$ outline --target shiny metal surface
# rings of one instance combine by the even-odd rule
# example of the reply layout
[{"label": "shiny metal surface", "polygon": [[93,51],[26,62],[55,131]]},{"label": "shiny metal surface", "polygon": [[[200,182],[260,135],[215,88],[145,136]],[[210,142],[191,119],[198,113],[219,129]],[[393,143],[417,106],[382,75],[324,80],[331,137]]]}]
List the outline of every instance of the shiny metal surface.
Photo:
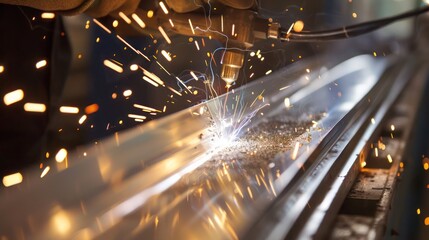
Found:
[{"label": "shiny metal surface", "polygon": [[[344,117],[376,84],[388,61],[384,59],[364,55],[355,57],[337,65],[323,59],[295,65],[259,80],[243,88],[158,121],[154,121],[101,142],[87,150],[88,157],[71,165],[66,170],[45,178],[43,183],[31,185],[19,191],[0,195],[0,212],[9,217],[0,219],[0,235],[11,238],[52,239],[204,239],[236,239],[244,236],[255,221],[276,199],[278,194],[290,184],[306,164],[312,164],[308,158],[325,138]],[[251,155],[246,148],[243,153],[240,149],[250,143],[240,138],[249,129],[258,129],[258,125],[277,118],[283,121],[314,122],[274,156],[269,156],[270,161],[262,161],[252,168],[246,158]],[[220,153],[232,156],[222,159]],[[76,153],[72,158],[80,158]]]}]

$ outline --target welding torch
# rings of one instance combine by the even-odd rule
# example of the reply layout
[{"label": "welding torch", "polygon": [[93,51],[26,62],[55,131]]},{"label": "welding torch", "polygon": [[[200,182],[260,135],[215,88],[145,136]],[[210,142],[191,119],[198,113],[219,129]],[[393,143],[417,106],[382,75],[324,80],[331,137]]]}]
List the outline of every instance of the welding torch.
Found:
[{"label": "welding torch", "polygon": [[[273,39],[277,39],[281,41],[300,42],[313,42],[342,39],[356,36],[370,32],[394,22],[409,17],[416,16],[429,11],[429,7],[427,6],[395,16],[343,27],[336,29],[321,31],[299,31],[293,28],[294,23],[288,26],[284,27],[277,22],[271,19],[261,18],[255,9],[253,0],[223,0],[202,2],[185,0],[166,0],[168,8],[158,5],[162,2],[155,2],[156,6],[150,6],[151,9],[155,9],[154,17],[148,18],[148,11],[143,7],[138,8],[135,14],[143,18],[149,29],[157,29],[161,26],[166,31],[188,36],[196,36],[213,38],[225,43],[225,51],[221,60],[222,67],[220,76],[225,82],[228,88],[237,80],[245,59],[245,50],[251,48],[256,40]],[[142,31],[141,26],[136,28]]]}]

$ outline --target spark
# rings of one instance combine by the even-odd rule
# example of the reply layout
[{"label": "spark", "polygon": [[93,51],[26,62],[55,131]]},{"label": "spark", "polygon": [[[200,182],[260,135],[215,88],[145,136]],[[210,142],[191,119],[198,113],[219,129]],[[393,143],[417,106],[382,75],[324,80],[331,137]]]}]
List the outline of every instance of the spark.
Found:
[{"label": "spark", "polygon": [[390,126],[391,130],[391,131],[395,131],[395,126],[393,124]]},{"label": "spark", "polygon": [[164,30],[160,25],[158,28],[158,29],[168,44],[171,44],[171,40],[170,39]]},{"label": "spark", "polygon": [[47,65],[47,61],[46,60],[42,60],[38,62],[37,62],[35,66],[36,66],[37,70],[38,69],[45,67]]},{"label": "spark", "polygon": [[75,114],[79,113],[79,108],[75,107],[67,106],[61,106],[59,110],[60,110],[60,112],[64,113]]},{"label": "spark", "polygon": [[120,23],[116,20],[115,19],[112,23],[112,25],[115,29],[119,24]]},{"label": "spark", "polygon": [[138,69],[138,65],[137,64],[134,64],[130,65],[130,70],[133,71],[137,71]]},{"label": "spark", "polygon": [[390,154],[389,155],[388,153],[387,158],[390,164],[391,163],[393,162],[393,160]]},{"label": "spark", "polygon": [[278,90],[280,91],[284,90],[290,87],[290,85],[283,87]]},{"label": "spark", "polygon": [[304,28],[304,22],[300,20],[299,20],[297,21],[296,21],[293,27],[294,31],[298,33],[302,31]]},{"label": "spark", "polygon": [[137,104],[132,105],[137,108],[139,108],[146,112],[160,112],[162,111],[153,108]]},{"label": "spark", "polygon": [[352,15],[353,18],[357,18],[357,13],[353,12]]},{"label": "spark", "polygon": [[266,75],[268,75],[272,73],[272,70],[268,70],[265,74]]},{"label": "spark", "polygon": [[23,177],[21,173],[18,172],[10,175],[8,175],[3,177],[3,183],[5,187],[9,187],[20,183],[23,181]]},{"label": "spark", "polygon": [[131,19],[122,12],[119,12],[119,15],[127,24],[131,24]]},{"label": "spark", "polygon": [[300,143],[298,142],[296,142],[293,152],[291,156],[292,160],[295,160],[297,156],[300,145]]},{"label": "spark", "polygon": [[84,123],[86,121],[87,117],[86,115],[82,115],[78,122],[80,125]]},{"label": "spark", "polygon": [[289,35],[293,28],[295,24],[296,23],[292,23],[288,30],[286,34]]},{"label": "spark", "polygon": [[156,82],[158,84],[164,86],[164,83],[159,77],[152,73],[141,67],[140,67],[143,71],[144,74],[152,80]]},{"label": "spark", "polygon": [[191,19],[188,19],[189,24],[191,28],[193,34],[195,35],[195,31],[193,25],[191,21]]},{"label": "spark", "polygon": [[46,110],[46,105],[41,103],[28,103],[24,104],[24,110],[28,112],[45,112]]},{"label": "spark", "polygon": [[174,93],[180,96],[182,96],[182,94],[176,90],[168,86],[168,89],[172,91]]},{"label": "spark", "polygon": [[379,153],[378,155],[378,150],[377,146],[374,150],[375,152],[375,156],[378,157]]},{"label": "spark", "polygon": [[224,26],[223,13],[221,16],[221,32],[224,32]]},{"label": "spark", "polygon": [[51,19],[55,18],[55,14],[53,13],[47,12],[45,12],[41,14],[41,18],[46,19]]},{"label": "spark", "polygon": [[94,22],[100,27],[108,33],[111,34],[111,31],[96,19],[93,19]]},{"label": "spark", "polygon": [[198,42],[195,40],[194,42],[198,51],[200,50],[200,48]]},{"label": "spark", "polygon": [[68,153],[66,149],[65,148],[61,148],[57,153],[55,157],[56,162],[60,163],[64,161],[66,158]]},{"label": "spark", "polygon": [[147,13],[147,17],[150,18],[152,18],[154,14],[155,13],[151,10],[150,9]]},{"label": "spark", "polygon": [[128,97],[132,95],[132,90],[128,89],[129,90],[125,90],[123,93],[123,96],[126,97]]},{"label": "spark", "polygon": [[174,27],[173,19],[172,21],[171,18],[167,20],[170,22],[171,27]]},{"label": "spark", "polygon": [[190,71],[191,76],[197,81],[198,81],[198,78],[193,71]]},{"label": "spark", "polygon": [[133,13],[131,16],[136,23],[143,29],[147,26],[146,25],[144,22],[137,14]]},{"label": "spark", "polygon": [[144,120],[148,117],[142,115],[132,114],[128,114],[128,117],[131,118]]},{"label": "spark", "polygon": [[137,54],[141,55],[146,58],[149,62],[150,61],[149,58],[138,50],[137,50],[124,39],[121,36],[117,35],[116,36],[116,37],[131,49]]},{"label": "spark", "polygon": [[192,93],[188,88],[188,87],[180,78],[176,77],[177,80],[184,86],[187,91],[188,89],[188,93],[189,91],[192,95]]},{"label": "spark", "polygon": [[88,105],[85,109],[85,113],[88,114],[92,114],[98,111],[99,107],[98,104],[94,103],[95,104]]},{"label": "spark", "polygon": [[3,65],[0,65],[0,73],[3,73],[5,69]]},{"label": "spark", "polygon": [[169,12],[165,5],[161,0],[159,3],[159,4],[162,10],[165,14],[168,14]]},{"label": "spark", "polygon": [[170,62],[172,59],[169,53],[164,50],[161,50],[162,55],[166,58],[166,60]]},{"label": "spark", "polygon": [[417,212],[417,215],[420,215],[421,213],[421,211],[419,207],[416,212]]},{"label": "spark", "polygon": [[147,81],[147,82],[156,87],[157,87],[160,85],[158,84],[146,76],[143,76],[143,80]]},{"label": "spark", "polygon": [[48,165],[43,171],[40,176],[40,178],[42,178],[49,172],[50,168]]},{"label": "spark", "polygon": [[123,72],[123,68],[119,65],[107,59],[105,60],[103,61],[105,62],[103,62],[105,66],[119,73],[122,73]]},{"label": "spark", "polygon": [[375,124],[375,119],[373,118],[371,118],[371,123],[374,124]]},{"label": "spark", "polygon": [[3,100],[5,104],[7,106],[20,101],[24,98],[24,94],[23,90],[19,89],[16,90],[11,92],[10,92],[4,95]]},{"label": "spark", "polygon": [[234,36],[235,34],[235,24],[232,24],[232,29],[231,33],[233,33],[230,35]]}]

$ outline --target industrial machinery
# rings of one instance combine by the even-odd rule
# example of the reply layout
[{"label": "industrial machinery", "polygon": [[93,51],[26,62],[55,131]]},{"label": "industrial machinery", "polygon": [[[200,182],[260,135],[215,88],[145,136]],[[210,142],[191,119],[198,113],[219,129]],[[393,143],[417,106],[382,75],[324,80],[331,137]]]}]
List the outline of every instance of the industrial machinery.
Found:
[{"label": "industrial machinery", "polygon": [[[398,236],[418,236],[398,228],[408,229],[390,216],[405,216],[399,211],[391,208],[404,199],[401,192],[414,182],[409,181],[398,187],[399,178],[416,167],[411,156],[416,153],[415,142],[422,141],[418,123],[428,117],[421,112],[427,98],[428,60],[424,53],[428,44],[422,44],[414,52],[401,51],[381,57],[374,54],[342,54],[340,50],[314,56],[283,68],[227,93],[164,118],[121,132],[94,145],[69,154],[67,168],[38,182],[39,173],[29,174],[27,185],[16,191],[5,192],[0,195],[0,211],[4,217],[0,218],[0,237],[7,239],[347,239],[378,239]],[[232,33],[232,43],[238,45],[224,54],[221,76],[229,86],[235,81],[244,60],[244,49],[252,44],[253,37],[260,36],[285,40],[319,41],[328,38],[342,38],[376,29],[399,18],[411,16],[428,11],[426,7],[400,16],[348,27],[338,30],[301,33],[288,29],[283,30],[278,23],[269,20],[254,25],[266,27],[264,31],[249,24],[236,36]],[[229,10],[223,15],[212,17],[212,28],[222,28],[221,21],[232,29],[231,14],[243,19],[255,16]],[[174,21],[176,30],[194,36],[192,26],[198,26],[190,15],[178,15]]]}]

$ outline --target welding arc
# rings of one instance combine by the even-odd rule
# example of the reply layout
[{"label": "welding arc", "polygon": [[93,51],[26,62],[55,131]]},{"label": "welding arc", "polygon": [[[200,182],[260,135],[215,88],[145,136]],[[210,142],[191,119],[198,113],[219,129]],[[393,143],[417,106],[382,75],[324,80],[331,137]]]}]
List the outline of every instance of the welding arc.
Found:
[{"label": "welding arc", "polygon": [[287,31],[281,31],[281,40],[289,41],[294,42],[312,42],[323,41],[336,40],[341,39],[348,38],[360,35],[370,32],[385,26],[399,20],[419,15],[429,11],[429,6],[427,6],[422,8],[394,16],[372,21],[365,22],[353,25],[345,26],[344,27],[330,30],[319,31],[309,32],[302,32],[298,33],[294,32],[287,33]]}]

